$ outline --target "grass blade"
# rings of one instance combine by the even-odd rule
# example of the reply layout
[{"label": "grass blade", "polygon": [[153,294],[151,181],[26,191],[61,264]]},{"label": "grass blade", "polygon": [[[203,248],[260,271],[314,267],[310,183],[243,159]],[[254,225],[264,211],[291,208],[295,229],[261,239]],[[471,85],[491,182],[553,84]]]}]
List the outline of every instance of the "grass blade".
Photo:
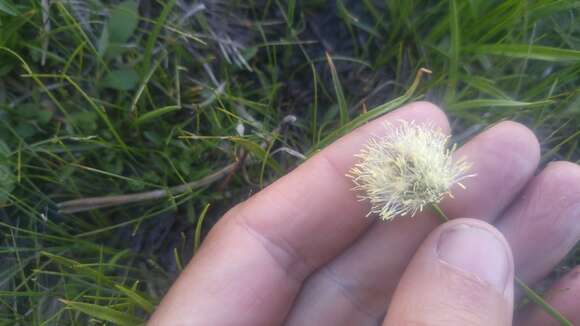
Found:
[{"label": "grass blade", "polygon": [[513,58],[531,59],[558,62],[575,61],[580,61],[580,51],[576,50],[558,48],[545,46],[522,44],[489,44],[475,47],[471,50],[477,54],[488,54],[505,56]]},{"label": "grass blade", "polygon": [[177,106],[167,106],[157,109],[153,110],[144,114],[143,115],[138,117],[134,122],[135,125],[138,126],[144,123],[148,122],[152,120],[160,117],[168,113],[170,113],[181,109],[181,107]]},{"label": "grass blade", "polygon": [[449,105],[449,109],[459,111],[469,109],[475,109],[495,107],[502,107],[506,108],[521,107],[521,108],[528,107],[532,107],[548,105],[554,102],[550,100],[539,101],[533,102],[527,102],[517,101],[505,99],[476,99],[474,100],[469,100],[453,103]]},{"label": "grass blade", "polygon": [[59,300],[72,309],[83,313],[95,318],[102,320],[107,321],[123,326],[129,326],[140,325],[144,323],[144,321],[138,318],[128,314],[109,308],[94,304],[64,300],[64,299]]},{"label": "grass blade", "polygon": [[450,12],[450,22],[451,44],[450,49],[449,72],[449,81],[447,90],[446,95],[446,102],[452,102],[455,96],[456,89],[458,78],[459,65],[460,53],[460,36],[459,21],[457,4],[456,0],[449,0]]},{"label": "grass blade", "polygon": [[194,251],[197,252],[200,246],[201,242],[201,230],[208,210],[210,206],[210,204],[206,204],[203,209],[198,218],[197,225],[196,223],[194,242]]},{"label": "grass blade", "polygon": [[143,66],[142,72],[145,73],[149,72],[154,48],[158,37],[160,32],[164,25],[171,11],[176,3],[176,0],[171,0],[166,4],[165,4],[161,13],[158,18],[154,21],[154,25],[153,29],[149,35],[144,52]]},{"label": "grass blade", "polygon": [[415,78],[412,84],[403,96],[401,96],[372,109],[365,113],[360,115],[341,127],[332,132],[312,148],[308,155],[310,156],[322,148],[328,145],[341,136],[373,119],[374,119],[382,115],[399,107],[411,99],[424,73],[430,74],[432,72],[427,69],[421,68],[417,73]]},{"label": "grass blade", "polygon": [[326,53],[326,58],[331,71],[332,81],[338,104],[340,119],[340,126],[344,126],[348,121],[348,109],[345,97],[337,71],[332,59],[329,53]]},{"label": "grass blade", "polygon": [[124,294],[132,301],[142,308],[144,310],[147,312],[152,313],[156,306],[143,296],[132,289],[130,289],[120,285],[115,285],[115,288],[122,292]]}]

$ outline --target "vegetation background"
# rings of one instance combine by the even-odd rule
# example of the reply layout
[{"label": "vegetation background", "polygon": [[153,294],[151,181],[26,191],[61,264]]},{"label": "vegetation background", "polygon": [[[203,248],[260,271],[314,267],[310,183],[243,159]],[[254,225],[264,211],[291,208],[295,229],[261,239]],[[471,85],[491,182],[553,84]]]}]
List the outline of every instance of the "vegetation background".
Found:
[{"label": "vegetation background", "polygon": [[[0,0],[0,325],[38,325],[135,324],[145,319],[187,261],[193,256],[204,234],[226,209],[251,195],[339,136],[361,124],[408,101],[422,98],[435,102],[447,111],[459,144],[496,121],[513,118],[531,127],[542,141],[543,163],[556,159],[580,160],[580,2],[573,0],[445,0],[307,0],[151,0],[100,1],[96,0]],[[580,262],[580,248],[554,271],[555,275]],[[158,191],[134,196],[86,200],[91,197],[131,194]],[[423,67],[433,72],[416,76]]]}]

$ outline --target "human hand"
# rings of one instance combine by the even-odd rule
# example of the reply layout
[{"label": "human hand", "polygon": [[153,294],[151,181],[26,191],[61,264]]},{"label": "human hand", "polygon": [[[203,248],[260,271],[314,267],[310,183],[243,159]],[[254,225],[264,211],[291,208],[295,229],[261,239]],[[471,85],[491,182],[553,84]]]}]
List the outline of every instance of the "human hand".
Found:
[{"label": "human hand", "polygon": [[[478,176],[464,180],[467,189],[453,191],[455,198],[443,200],[441,207],[452,220],[438,227],[438,218],[431,212],[425,211],[412,218],[399,218],[387,223],[364,217],[368,209],[368,203],[357,201],[351,182],[345,175],[356,159],[353,155],[358,152],[371,135],[386,133],[383,122],[402,120],[432,123],[448,133],[448,123],[444,113],[430,103],[416,102],[399,109],[350,133],[253,197],[230,210],[212,230],[195,256],[168,293],[150,321],[150,325],[368,325],[511,325],[514,299],[522,297],[513,287],[514,271],[526,283],[533,284],[543,279],[557,262],[561,260],[580,238],[580,167],[564,162],[551,163],[540,173],[534,176],[539,160],[539,145],[534,135],[527,128],[512,122],[503,122],[481,133],[457,151],[455,155],[467,157]],[[580,276],[580,269],[576,268],[552,287],[547,300],[573,322],[580,323]],[[551,325],[556,323],[538,308],[531,306],[516,312],[515,325]]]}]

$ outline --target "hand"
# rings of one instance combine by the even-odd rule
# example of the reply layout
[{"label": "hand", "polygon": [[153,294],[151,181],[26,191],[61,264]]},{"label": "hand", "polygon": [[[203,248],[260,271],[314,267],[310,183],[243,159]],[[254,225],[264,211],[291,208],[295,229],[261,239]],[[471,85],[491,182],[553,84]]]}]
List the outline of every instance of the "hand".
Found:
[{"label": "hand", "polygon": [[[513,303],[522,296],[513,285],[514,272],[525,282],[533,284],[543,279],[580,239],[580,167],[564,162],[551,163],[536,176],[540,146],[531,131],[515,122],[502,122],[481,133],[457,151],[455,155],[468,157],[478,177],[465,180],[466,190],[454,189],[455,199],[448,198],[440,205],[452,221],[440,226],[437,217],[427,210],[412,218],[402,217],[387,223],[364,217],[368,209],[367,203],[357,201],[350,180],[344,176],[355,161],[354,155],[371,136],[386,132],[382,125],[386,121],[403,120],[432,123],[445,131],[450,130],[444,113],[429,102],[416,102],[399,109],[350,133],[253,197],[230,210],[211,231],[203,245],[166,296],[151,320],[151,325],[378,325],[512,325]],[[580,276],[579,268],[555,283],[547,300],[573,322],[580,323]],[[555,325],[554,321],[536,306],[516,311],[516,325]]]}]

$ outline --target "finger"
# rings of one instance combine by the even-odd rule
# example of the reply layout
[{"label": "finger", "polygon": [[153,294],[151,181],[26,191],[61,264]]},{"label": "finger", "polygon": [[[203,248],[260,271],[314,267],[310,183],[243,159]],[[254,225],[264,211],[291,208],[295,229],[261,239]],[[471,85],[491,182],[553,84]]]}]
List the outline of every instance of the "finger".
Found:
[{"label": "finger", "polygon": [[[565,317],[574,325],[580,325],[580,310],[578,309],[580,304],[580,266],[578,266],[555,283],[546,294],[545,299],[549,304]],[[516,325],[529,326],[541,326],[560,325],[554,318],[550,316],[541,308],[532,304],[530,304],[518,314]]]},{"label": "finger", "polygon": [[212,325],[221,324],[252,325],[274,325],[282,322],[304,278],[347,246],[369,225],[369,220],[363,218],[368,208],[366,203],[360,203],[349,189],[353,186],[345,175],[354,162],[354,155],[372,134],[381,135],[386,131],[383,125],[387,120],[396,125],[401,120],[433,123],[444,130],[448,129],[446,116],[434,105],[417,101],[366,125],[339,140],[290,173],[226,214],[207,238],[202,249],[193,259],[163,301],[153,318],[152,324],[178,320],[184,323]]},{"label": "finger", "polygon": [[537,176],[533,179],[520,198],[504,215],[497,225],[508,240],[512,248],[516,265],[516,274],[525,282],[532,284],[544,278],[558,262],[562,260],[571,249],[580,239],[580,169],[578,165],[566,162],[556,162],[550,164]]},{"label": "finger", "polygon": [[405,271],[396,290],[383,325],[511,325],[512,318],[513,286],[513,261],[509,246],[501,234],[489,224],[476,219],[457,219],[439,227],[430,235],[421,246]]},{"label": "finger", "polygon": [[[289,317],[290,324],[300,325],[314,323],[321,319],[330,324],[350,324],[346,320],[358,325],[376,325],[383,317],[390,298],[402,273],[419,245],[428,233],[438,225],[438,219],[428,212],[410,219],[406,218],[396,219],[388,223],[377,223],[354,244],[342,254],[321,270],[308,279]],[[535,137],[527,128],[512,122],[504,122],[480,134],[457,151],[456,157],[466,157],[473,165],[473,172],[477,173],[476,177],[465,180],[466,188],[453,191],[455,198],[446,201],[442,206],[444,211],[452,218],[468,216],[491,221],[501,213],[534,174],[539,158],[539,146]]]}]

